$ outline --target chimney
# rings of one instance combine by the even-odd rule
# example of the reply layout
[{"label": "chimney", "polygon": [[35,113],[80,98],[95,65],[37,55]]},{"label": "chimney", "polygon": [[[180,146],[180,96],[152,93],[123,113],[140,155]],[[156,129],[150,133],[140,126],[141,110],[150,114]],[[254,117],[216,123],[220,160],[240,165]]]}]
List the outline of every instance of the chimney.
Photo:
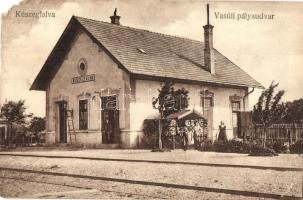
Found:
[{"label": "chimney", "polygon": [[213,39],[213,27],[210,23],[209,25],[209,4],[207,4],[207,23],[204,27],[203,25],[204,31],[204,62],[207,69],[211,74],[215,74],[215,65],[214,58]]},{"label": "chimney", "polygon": [[110,15],[111,23],[116,25],[120,25],[119,19],[120,21],[120,16],[117,15],[117,8],[115,8],[114,13],[113,17],[112,15],[111,17]]}]

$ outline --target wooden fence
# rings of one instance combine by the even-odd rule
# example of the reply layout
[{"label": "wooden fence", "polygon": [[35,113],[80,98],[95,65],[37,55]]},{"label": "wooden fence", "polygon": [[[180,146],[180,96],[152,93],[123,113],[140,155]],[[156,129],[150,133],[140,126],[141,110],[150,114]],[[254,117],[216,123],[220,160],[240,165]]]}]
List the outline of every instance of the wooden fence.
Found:
[{"label": "wooden fence", "polygon": [[246,137],[247,139],[256,140],[262,140],[266,139],[266,141],[273,141],[286,142],[293,143],[299,140],[303,140],[303,122],[298,122],[300,123],[294,123],[274,124],[269,127],[269,128],[265,129],[260,125],[253,125],[246,127],[242,127],[242,131],[245,132]]}]

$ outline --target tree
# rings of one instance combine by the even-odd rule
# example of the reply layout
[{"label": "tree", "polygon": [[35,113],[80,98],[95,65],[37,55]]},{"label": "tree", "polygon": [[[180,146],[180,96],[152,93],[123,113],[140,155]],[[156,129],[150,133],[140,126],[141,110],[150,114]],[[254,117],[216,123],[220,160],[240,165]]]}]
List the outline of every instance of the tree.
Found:
[{"label": "tree", "polygon": [[303,99],[301,98],[302,99],[295,100],[291,102],[286,102],[285,105],[286,113],[284,119],[283,117],[283,122],[292,123],[303,120]]},{"label": "tree", "polygon": [[256,105],[253,107],[252,118],[254,124],[260,124],[262,127],[263,140],[263,144],[265,145],[266,139],[266,132],[271,125],[276,122],[282,119],[285,115],[285,107],[283,103],[281,104],[280,102],[285,92],[284,90],[280,90],[276,93],[275,94],[275,89],[277,88],[279,84],[274,84],[274,80],[269,87],[261,93],[261,94]]},{"label": "tree", "polygon": [[0,117],[1,117],[5,118],[8,122],[9,127],[8,136],[8,145],[10,146],[12,135],[12,131],[13,123],[18,124],[25,124],[25,120],[29,117],[33,115],[32,114],[26,115],[28,114],[25,114],[26,109],[25,104],[25,100],[20,100],[16,102],[12,101],[9,101],[2,106],[1,108]]},{"label": "tree", "polygon": [[29,131],[33,133],[35,138],[38,138],[38,134],[42,131],[45,130],[46,124],[45,118],[37,117],[36,116],[31,119],[29,127]]},{"label": "tree", "polygon": [[176,90],[175,90],[173,86],[175,84],[172,82],[165,82],[160,86],[162,87],[158,90],[159,94],[158,97],[154,97],[152,102],[153,108],[158,109],[159,113],[160,113],[159,128],[159,148],[161,151],[162,147],[162,141],[161,137],[162,133],[162,125],[161,121],[166,118],[169,114],[175,113],[188,107],[189,99],[188,94],[189,92],[184,88]]}]

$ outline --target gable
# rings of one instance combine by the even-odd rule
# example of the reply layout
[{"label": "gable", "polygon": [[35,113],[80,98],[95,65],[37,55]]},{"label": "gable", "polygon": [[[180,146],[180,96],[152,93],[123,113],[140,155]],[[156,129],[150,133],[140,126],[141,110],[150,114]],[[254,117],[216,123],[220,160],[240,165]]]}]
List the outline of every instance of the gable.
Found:
[{"label": "gable", "polygon": [[[70,46],[70,50],[66,53],[65,58],[50,82],[49,86],[51,95],[54,96],[61,94],[68,96],[76,95],[78,97],[83,93],[92,93],[100,90],[106,88],[120,88],[124,85],[123,75],[123,71],[117,67],[117,64],[95,43],[91,39],[84,31],[78,32]],[[119,83],[118,85],[113,82]]]},{"label": "gable", "polygon": [[42,68],[38,74],[30,88],[30,90],[46,90],[48,86],[57,73],[65,59],[72,47],[74,42],[79,34],[82,33],[86,34],[90,38],[92,42],[105,52],[119,67],[123,68],[117,59],[106,49],[86,30],[79,23],[73,16],[53,49],[44,64]]}]

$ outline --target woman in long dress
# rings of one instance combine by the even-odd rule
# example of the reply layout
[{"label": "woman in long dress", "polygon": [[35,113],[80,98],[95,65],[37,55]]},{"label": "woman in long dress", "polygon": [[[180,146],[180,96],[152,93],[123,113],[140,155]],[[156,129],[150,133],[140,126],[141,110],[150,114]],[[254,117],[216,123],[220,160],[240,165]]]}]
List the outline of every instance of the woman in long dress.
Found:
[{"label": "woman in long dress", "polygon": [[223,121],[221,121],[219,126],[219,130],[218,141],[221,141],[225,143],[227,140],[226,131],[226,127]]}]

